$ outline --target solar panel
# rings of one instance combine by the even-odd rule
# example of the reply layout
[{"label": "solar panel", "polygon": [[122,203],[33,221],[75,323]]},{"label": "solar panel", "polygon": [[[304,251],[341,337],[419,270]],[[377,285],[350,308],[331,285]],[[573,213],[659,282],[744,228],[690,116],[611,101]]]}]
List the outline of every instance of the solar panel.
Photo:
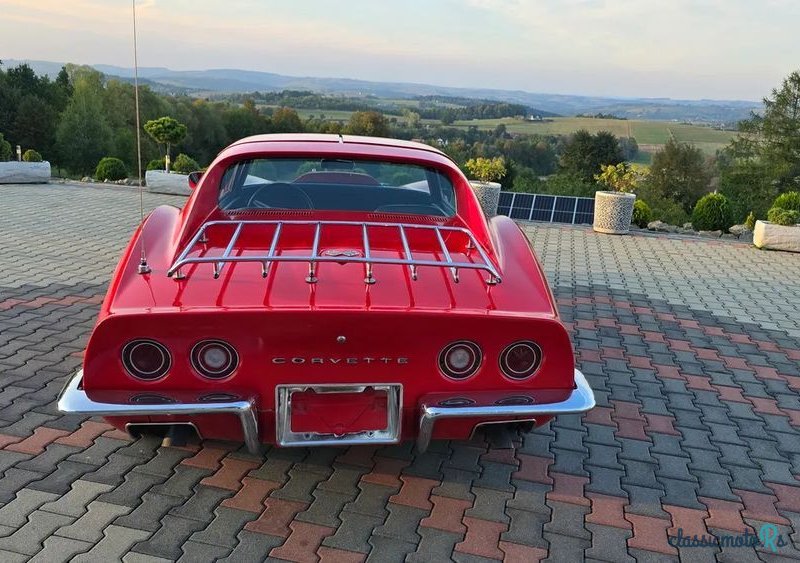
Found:
[{"label": "solar panel", "polygon": [[498,214],[507,216],[515,220],[538,221],[574,224],[592,224],[594,212],[594,198],[540,194],[533,194],[514,192],[501,192],[498,209]]}]

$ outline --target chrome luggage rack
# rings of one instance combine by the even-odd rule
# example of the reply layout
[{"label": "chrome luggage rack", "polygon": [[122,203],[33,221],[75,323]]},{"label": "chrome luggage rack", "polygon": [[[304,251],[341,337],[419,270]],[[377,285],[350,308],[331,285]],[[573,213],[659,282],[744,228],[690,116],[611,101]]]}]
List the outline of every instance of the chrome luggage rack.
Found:
[{"label": "chrome luggage rack", "polygon": [[[373,264],[405,265],[409,267],[412,281],[418,280],[418,266],[425,266],[449,268],[454,282],[459,283],[459,269],[480,270],[488,272],[489,276],[485,281],[489,286],[502,282],[499,273],[479,243],[468,229],[459,227],[417,224],[343,221],[275,220],[221,220],[204,223],[169,269],[167,275],[181,280],[187,275],[181,270],[185,267],[198,264],[213,264],[213,278],[219,278],[226,263],[250,262],[262,264],[262,277],[267,277],[274,262],[309,262],[309,271],[305,281],[309,283],[317,283],[317,264],[323,262],[348,263],[363,263],[366,267],[365,284],[374,284]],[[338,227],[360,227],[362,235],[362,248],[351,254],[346,251],[330,255],[318,252],[323,228]],[[270,225],[275,227],[267,254],[233,255],[236,244],[245,227],[252,225]],[[279,253],[279,243],[285,227],[298,225],[315,226],[311,253],[307,255],[284,255]],[[373,255],[368,232],[372,228],[396,228],[403,250],[403,258],[395,258]],[[445,260],[416,259],[413,255],[408,243],[407,232],[412,229],[433,231]],[[188,256],[197,246],[208,242],[207,231],[214,226],[234,227],[233,233],[220,256]],[[467,237],[466,251],[477,250],[479,261],[454,261],[442,233],[460,233]]]}]

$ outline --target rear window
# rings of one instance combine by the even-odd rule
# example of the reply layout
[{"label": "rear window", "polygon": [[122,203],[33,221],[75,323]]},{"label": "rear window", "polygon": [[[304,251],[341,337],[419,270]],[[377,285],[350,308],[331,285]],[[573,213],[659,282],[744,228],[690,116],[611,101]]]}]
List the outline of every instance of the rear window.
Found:
[{"label": "rear window", "polygon": [[438,170],[416,165],[370,160],[321,159],[306,158],[274,159],[264,158],[241,161],[228,168],[224,174],[220,185],[219,206],[224,210],[263,209],[329,210],[399,213],[450,217],[456,213],[454,188],[448,177]]}]

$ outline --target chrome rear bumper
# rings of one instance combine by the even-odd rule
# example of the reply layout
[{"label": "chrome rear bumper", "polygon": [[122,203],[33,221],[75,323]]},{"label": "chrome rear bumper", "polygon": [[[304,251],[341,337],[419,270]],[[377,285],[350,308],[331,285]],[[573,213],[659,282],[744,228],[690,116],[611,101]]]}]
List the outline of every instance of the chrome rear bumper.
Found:
[{"label": "chrome rear bumper", "polygon": [[417,439],[417,450],[421,453],[426,450],[430,442],[435,424],[437,420],[449,418],[464,418],[499,417],[511,420],[537,417],[542,416],[586,412],[595,406],[594,394],[583,374],[576,369],[574,373],[574,378],[576,387],[564,401],[549,403],[513,404],[497,404],[497,401],[487,401],[474,394],[459,395],[472,403],[462,406],[442,406],[440,401],[435,404],[421,403],[418,434]]},{"label": "chrome rear bumper", "polygon": [[[92,416],[174,416],[229,413],[239,418],[246,446],[251,453],[257,454],[261,451],[255,398],[226,401],[198,401],[150,404],[112,403],[93,401],[81,387],[83,373],[81,369],[69,379],[59,396],[57,404],[59,412]],[[582,373],[576,369],[574,377],[576,387],[565,400],[551,403],[499,404],[495,401],[487,401],[478,394],[459,395],[471,401],[469,405],[443,406],[439,400],[436,404],[421,403],[417,441],[417,449],[421,454],[428,448],[436,422],[441,419],[452,418],[482,418],[522,420],[543,416],[586,412],[595,406],[594,394]],[[371,440],[361,438],[351,443],[368,444]],[[326,443],[333,445],[344,443],[337,438]],[[393,443],[398,439],[393,436],[384,443]],[[283,445],[295,445],[291,439]],[[310,445],[324,445],[320,442]]]},{"label": "chrome rear bumper", "polygon": [[112,403],[98,402],[91,399],[81,386],[84,371],[80,370],[70,378],[60,394],[57,403],[58,410],[64,413],[97,416],[146,416],[214,414],[234,414],[239,418],[246,446],[251,453],[257,454],[261,451],[260,444],[255,399],[224,401],[207,401],[146,404]]}]

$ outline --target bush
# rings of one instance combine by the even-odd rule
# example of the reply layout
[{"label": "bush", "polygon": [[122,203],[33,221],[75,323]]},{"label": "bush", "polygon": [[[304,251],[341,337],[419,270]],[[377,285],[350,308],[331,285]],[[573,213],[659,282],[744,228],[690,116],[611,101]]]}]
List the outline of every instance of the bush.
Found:
[{"label": "bush", "polygon": [[146,170],[150,171],[153,170],[161,170],[161,171],[165,170],[165,158],[161,158],[152,160],[147,163]]},{"label": "bush", "polygon": [[640,199],[635,199],[632,219],[632,223],[641,228],[646,228],[648,224],[652,221],[652,210],[646,202]]},{"label": "bush", "polygon": [[790,209],[786,209],[777,207],[773,207],[768,212],[767,217],[770,222],[780,225],[787,226],[793,226],[800,223],[800,211]]},{"label": "bush", "polygon": [[751,211],[745,220],[744,225],[745,228],[750,231],[754,231],[755,227],[756,219],[755,214]]},{"label": "bush", "polygon": [[699,231],[712,231],[719,230],[726,231],[733,223],[733,216],[731,206],[727,198],[721,194],[717,193],[710,193],[702,197],[697,203],[694,209],[691,217],[691,221],[695,229]]},{"label": "bush", "polygon": [[36,151],[32,149],[27,149],[23,154],[21,159],[25,162],[42,162],[42,158],[41,154]]},{"label": "bush", "polygon": [[10,143],[4,139],[3,133],[0,133],[0,162],[10,160],[12,155],[12,147]]},{"label": "bush", "polygon": [[127,178],[127,171],[125,165],[122,160],[114,157],[106,157],[101,159],[96,168],[95,174],[95,178],[100,181],[109,180],[113,181],[120,180]]},{"label": "bush", "polygon": [[471,159],[466,162],[466,167],[471,174],[478,180],[482,182],[497,182],[505,176],[507,171],[504,159],[501,157],[496,157],[491,159],[482,157]]},{"label": "bush", "polygon": [[800,192],[791,191],[780,194],[774,201],[771,208],[776,208],[800,212]]},{"label": "bush", "polygon": [[182,174],[188,174],[194,171],[198,171],[200,168],[199,164],[192,158],[185,154],[181,153],[176,158],[173,164],[172,169],[174,172]]}]

